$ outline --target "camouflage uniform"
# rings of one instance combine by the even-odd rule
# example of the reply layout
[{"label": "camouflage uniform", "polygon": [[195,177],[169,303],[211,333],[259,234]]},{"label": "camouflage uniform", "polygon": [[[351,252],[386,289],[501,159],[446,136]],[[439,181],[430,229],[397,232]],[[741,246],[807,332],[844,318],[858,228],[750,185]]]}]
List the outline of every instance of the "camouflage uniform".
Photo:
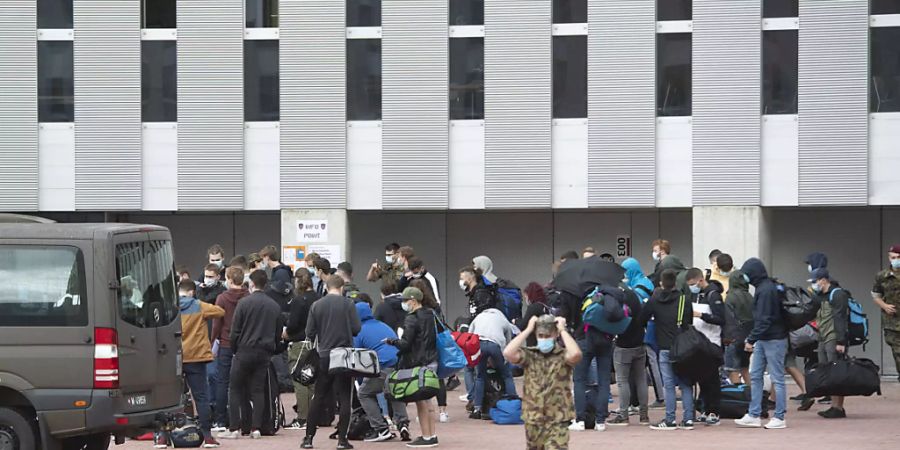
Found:
[{"label": "camouflage uniform", "polygon": [[884,330],[885,342],[891,347],[897,371],[900,373],[900,277],[891,270],[885,270],[877,274],[872,293],[879,294],[885,303],[896,306],[899,311],[893,315],[889,315],[882,311],[882,325]]},{"label": "camouflage uniform", "polygon": [[404,269],[401,265],[393,263],[389,264],[385,262],[383,263],[379,263],[378,269],[376,273],[381,281],[388,280],[392,281],[397,282],[401,279],[404,273]]},{"label": "camouflage uniform", "polygon": [[534,348],[523,348],[521,366],[525,369],[524,394],[522,398],[522,418],[525,423],[527,446],[528,450],[559,450],[568,448],[569,433],[568,426],[574,416],[574,405],[572,389],[573,368],[566,363],[564,347],[557,346],[554,350],[546,355]]}]

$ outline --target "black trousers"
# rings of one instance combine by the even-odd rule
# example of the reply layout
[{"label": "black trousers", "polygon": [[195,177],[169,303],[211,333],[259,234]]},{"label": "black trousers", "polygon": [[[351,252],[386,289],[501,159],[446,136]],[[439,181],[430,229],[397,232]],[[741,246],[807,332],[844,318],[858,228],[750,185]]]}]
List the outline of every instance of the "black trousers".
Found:
[{"label": "black trousers", "polygon": [[346,438],[348,432],[351,410],[351,378],[346,375],[328,375],[329,361],[329,355],[321,355],[320,363],[315,385],[315,391],[310,406],[310,413],[307,424],[306,435],[313,438],[316,433],[316,426],[322,420],[321,416],[325,410],[327,402],[336,397],[339,405],[339,412],[338,433],[340,438]]},{"label": "black trousers", "polygon": [[713,372],[711,372],[698,383],[700,390],[699,397],[702,401],[704,411],[707,415],[712,414],[720,415],[721,395],[721,380],[717,369]]},{"label": "black trousers", "polygon": [[[229,429],[233,431],[241,429],[246,432],[246,425],[249,421],[251,430],[259,430],[262,425],[264,411],[263,406],[266,402],[265,393],[265,385],[271,355],[267,352],[253,349],[240,349],[233,357],[230,374],[229,405]],[[251,399],[253,405],[258,405],[255,409],[251,404]]]}]

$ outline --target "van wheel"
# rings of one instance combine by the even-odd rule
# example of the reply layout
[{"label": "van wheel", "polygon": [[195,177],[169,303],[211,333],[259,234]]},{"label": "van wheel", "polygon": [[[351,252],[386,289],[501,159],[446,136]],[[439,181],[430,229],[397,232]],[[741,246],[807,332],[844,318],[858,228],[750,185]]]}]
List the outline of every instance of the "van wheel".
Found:
[{"label": "van wheel", "polygon": [[111,434],[95,434],[93,435],[83,436],[67,439],[63,444],[63,450],[107,450],[110,444],[111,438]]},{"label": "van wheel", "polygon": [[36,448],[35,437],[35,432],[29,420],[18,410],[6,407],[0,407],[0,450],[27,450]]}]

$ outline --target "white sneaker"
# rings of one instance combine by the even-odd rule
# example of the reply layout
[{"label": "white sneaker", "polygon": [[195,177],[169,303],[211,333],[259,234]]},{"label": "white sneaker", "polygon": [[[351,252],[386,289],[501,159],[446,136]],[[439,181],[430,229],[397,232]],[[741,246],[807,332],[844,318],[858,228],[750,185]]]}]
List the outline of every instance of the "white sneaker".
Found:
[{"label": "white sneaker", "polygon": [[582,421],[573,421],[568,428],[569,428],[570,431],[585,431],[585,423]]},{"label": "white sneaker", "polygon": [[255,430],[250,433],[250,438],[253,439],[261,439],[262,437],[261,433],[259,430]]},{"label": "white sneaker", "polygon": [[594,430],[600,432],[606,431],[606,424],[601,422],[599,422],[595,424],[595,426]]},{"label": "white sneaker", "polygon": [[738,427],[747,428],[759,428],[762,426],[762,422],[760,418],[756,417],[755,418],[749,415],[750,414],[745,414],[741,419],[737,419],[733,420]]},{"label": "white sneaker", "polygon": [[787,428],[786,421],[782,419],[772,418],[767,423],[764,428],[769,429],[783,429]]},{"label": "white sneaker", "polygon": [[442,423],[448,423],[450,418],[449,419],[449,414],[446,412],[441,412],[439,416],[439,422]]},{"label": "white sneaker", "polygon": [[216,433],[227,431],[228,431],[228,428],[225,426],[220,424],[216,426],[214,426],[211,428],[211,432]]},{"label": "white sneaker", "polygon": [[468,394],[463,394],[458,397],[459,399],[459,401],[466,403],[469,401],[468,398]]},{"label": "white sneaker", "polygon": [[226,431],[219,432],[216,436],[217,439],[224,439],[231,440],[238,439],[242,436],[240,430],[230,431],[226,430]]}]

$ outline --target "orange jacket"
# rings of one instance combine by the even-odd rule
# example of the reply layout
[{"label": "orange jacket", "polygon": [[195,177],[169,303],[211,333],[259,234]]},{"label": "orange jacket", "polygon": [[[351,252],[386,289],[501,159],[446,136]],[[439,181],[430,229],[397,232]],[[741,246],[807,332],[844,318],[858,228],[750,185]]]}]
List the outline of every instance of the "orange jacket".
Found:
[{"label": "orange jacket", "polygon": [[212,351],[207,320],[223,317],[225,313],[223,308],[189,297],[180,297],[180,310],[182,330],[183,363],[209,362],[214,359]]}]

